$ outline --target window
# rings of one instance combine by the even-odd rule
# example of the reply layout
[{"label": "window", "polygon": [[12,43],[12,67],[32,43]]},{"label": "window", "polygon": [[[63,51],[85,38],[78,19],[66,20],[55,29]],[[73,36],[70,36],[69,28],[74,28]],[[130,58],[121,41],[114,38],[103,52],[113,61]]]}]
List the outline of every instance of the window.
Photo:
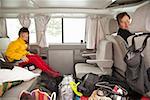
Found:
[{"label": "window", "polygon": [[48,23],[47,28],[45,33],[46,35],[46,39],[47,43],[62,43],[62,18],[51,18],[49,22]]},{"label": "window", "polygon": [[21,27],[19,20],[16,18],[12,18],[10,19],[6,19],[7,30],[7,34],[11,41],[16,40],[18,38],[18,34],[19,30]]},{"label": "window", "polygon": [[82,39],[83,40],[84,40],[85,32],[85,18],[75,18],[77,19],[73,18],[65,18],[63,19],[64,23],[63,22],[64,26],[64,43],[80,43]]},{"label": "window", "polygon": [[[46,39],[47,43],[80,43],[82,39],[84,42],[85,30],[85,23],[86,19],[84,18],[51,18],[49,22],[48,23],[47,28],[45,34],[46,35]],[[7,29],[7,34],[10,38],[11,42],[12,41],[18,38],[18,33],[20,28],[22,27],[18,19],[16,18],[8,18],[6,19]],[[31,23],[29,29],[30,33],[29,35],[29,39],[30,43],[36,43],[37,41],[35,26],[35,22],[33,18],[31,18]]]},{"label": "window", "polygon": [[37,41],[37,39],[35,27],[35,23],[34,18],[31,18],[31,23],[29,27],[29,33],[30,31],[29,38],[29,42],[32,43],[36,43]]},{"label": "window", "polygon": [[[86,19],[84,18],[62,18],[64,19],[60,18],[51,18],[47,26],[46,35],[46,39],[47,43],[63,43],[61,42],[68,43],[80,43],[82,39],[83,40],[84,40],[85,32],[85,23]],[[63,25],[62,23],[63,20]]]},{"label": "window", "polygon": [[[22,27],[18,19],[16,18],[7,18],[6,20],[7,30],[7,34],[11,41],[16,40],[18,37],[18,33],[21,27]],[[35,43],[36,42],[36,38],[35,25],[34,19],[32,17],[31,22],[29,29],[30,34],[29,35],[29,39],[30,43]]]}]

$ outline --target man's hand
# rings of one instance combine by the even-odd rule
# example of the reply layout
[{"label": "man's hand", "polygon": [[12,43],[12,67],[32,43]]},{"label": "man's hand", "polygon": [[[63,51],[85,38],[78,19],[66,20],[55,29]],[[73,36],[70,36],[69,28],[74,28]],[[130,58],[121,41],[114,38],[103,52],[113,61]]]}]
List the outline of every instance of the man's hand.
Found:
[{"label": "man's hand", "polygon": [[25,56],[24,56],[20,59],[24,62],[28,62],[30,60]]}]

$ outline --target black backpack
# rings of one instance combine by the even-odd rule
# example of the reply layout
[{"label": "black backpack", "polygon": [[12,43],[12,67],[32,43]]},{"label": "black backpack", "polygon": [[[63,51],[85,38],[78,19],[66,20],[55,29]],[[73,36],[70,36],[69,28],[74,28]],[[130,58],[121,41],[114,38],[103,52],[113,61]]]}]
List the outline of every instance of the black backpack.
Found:
[{"label": "black backpack", "polygon": [[93,90],[97,89],[96,88],[95,85],[99,80],[99,76],[96,74],[92,73],[88,73],[84,75],[80,81],[81,82],[78,86],[77,88],[79,92],[80,92],[85,96],[90,96],[92,94]]}]

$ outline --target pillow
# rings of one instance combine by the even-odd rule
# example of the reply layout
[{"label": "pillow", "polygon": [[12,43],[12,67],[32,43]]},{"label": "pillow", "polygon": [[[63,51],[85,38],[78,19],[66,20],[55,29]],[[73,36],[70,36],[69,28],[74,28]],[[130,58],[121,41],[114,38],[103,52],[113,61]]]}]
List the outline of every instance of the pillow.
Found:
[{"label": "pillow", "polygon": [[19,81],[15,81],[9,82],[0,83],[0,97],[3,96],[4,93],[12,87],[13,87],[22,83],[24,81],[20,80]]}]

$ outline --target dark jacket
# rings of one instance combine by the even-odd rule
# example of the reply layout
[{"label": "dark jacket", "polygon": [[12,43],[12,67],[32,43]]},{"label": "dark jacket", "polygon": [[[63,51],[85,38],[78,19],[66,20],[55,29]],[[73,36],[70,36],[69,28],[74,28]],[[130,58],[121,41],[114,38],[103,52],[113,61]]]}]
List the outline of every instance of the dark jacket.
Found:
[{"label": "dark jacket", "polygon": [[117,35],[120,35],[128,44],[127,39],[128,37],[134,34],[131,33],[127,30],[119,28]]}]

